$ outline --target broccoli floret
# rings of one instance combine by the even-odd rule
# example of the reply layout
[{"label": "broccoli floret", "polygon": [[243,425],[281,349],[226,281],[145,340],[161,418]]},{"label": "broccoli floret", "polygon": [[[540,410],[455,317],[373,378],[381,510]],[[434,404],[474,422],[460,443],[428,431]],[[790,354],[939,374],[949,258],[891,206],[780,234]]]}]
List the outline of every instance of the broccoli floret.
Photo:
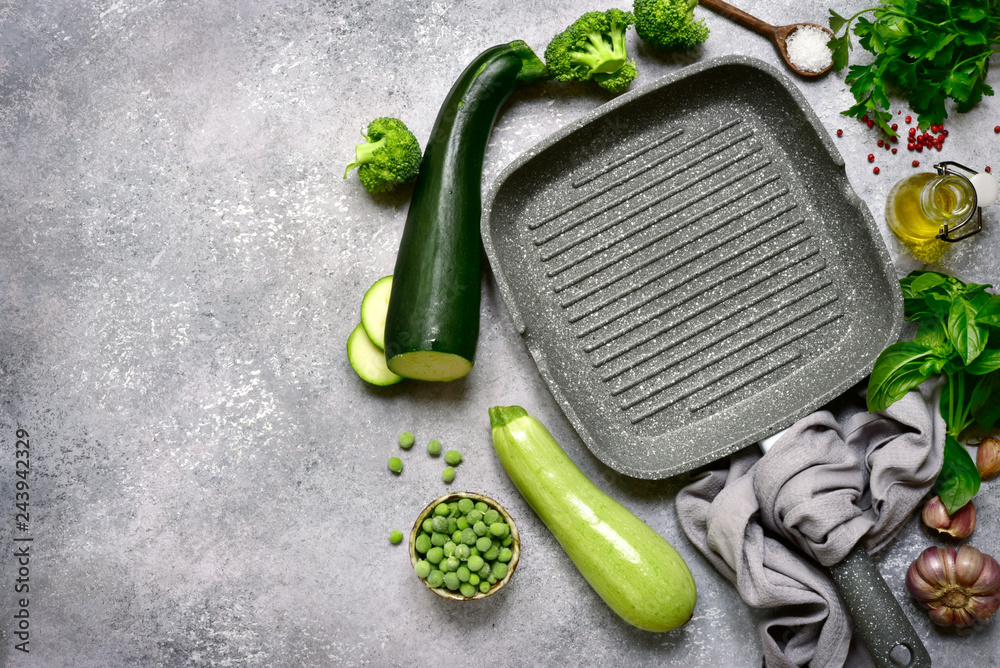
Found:
[{"label": "broccoli floret", "polygon": [[698,4],[698,0],[634,0],[635,29],[642,40],[654,48],[660,50],[689,51],[705,41],[709,35],[709,30],[703,19],[695,20],[694,9]]},{"label": "broccoli floret", "polygon": [[626,51],[626,35],[628,28],[635,20],[631,13],[616,9],[610,9],[604,12],[597,11],[585,13],[564,31],[555,36],[546,49],[545,60],[550,72],[560,81],[594,81],[602,87],[614,93],[622,92],[637,75],[634,59],[629,61]]},{"label": "broccoli floret", "polygon": [[388,117],[380,117],[372,121],[367,128],[367,133],[362,132],[368,141],[357,146],[355,160],[347,166],[344,179],[353,168],[358,168],[358,174],[361,182],[371,194],[390,191],[398,185],[411,181],[416,177],[421,159],[421,151],[418,141],[401,120]]}]

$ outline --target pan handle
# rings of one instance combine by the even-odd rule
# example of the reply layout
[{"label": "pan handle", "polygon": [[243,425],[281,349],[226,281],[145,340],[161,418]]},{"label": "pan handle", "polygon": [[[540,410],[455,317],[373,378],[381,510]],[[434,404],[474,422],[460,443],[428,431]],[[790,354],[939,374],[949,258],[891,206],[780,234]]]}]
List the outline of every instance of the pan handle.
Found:
[{"label": "pan handle", "polygon": [[860,544],[855,546],[843,560],[829,567],[829,571],[852,616],[856,630],[878,668],[931,668],[931,659],[922,642],[870,557]]}]

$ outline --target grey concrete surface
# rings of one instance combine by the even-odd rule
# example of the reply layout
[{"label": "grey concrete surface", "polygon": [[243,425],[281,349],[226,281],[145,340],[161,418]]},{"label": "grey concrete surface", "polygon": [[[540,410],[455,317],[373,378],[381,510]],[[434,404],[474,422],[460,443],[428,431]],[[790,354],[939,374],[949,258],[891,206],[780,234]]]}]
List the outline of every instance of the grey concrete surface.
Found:
[{"label": "grey concrete surface", "polygon": [[[513,666],[756,666],[761,661],[756,622],[763,613],[750,609],[683,537],[671,502],[684,477],[649,483],[617,475],[591,456],[559,410],[507,316],[490,274],[486,274],[477,365],[470,377],[447,385],[366,386],[350,370],[344,350],[365,288],[392,269],[409,192],[371,198],[355,178],[341,178],[361,129],[374,115],[400,116],[424,143],[444,95],[467,62],[490,45],[522,38],[537,50],[583,11],[606,7],[568,2],[404,2],[83,0],[42,3],[0,1],[0,541],[0,664],[7,666],[406,666],[422,664]],[[625,625],[598,599],[514,489],[492,454],[487,408],[519,403],[542,420],[589,476],[671,541],[686,558],[699,585],[699,604],[692,622],[668,634],[649,634]],[[524,543],[522,562],[508,588],[483,602],[459,604],[436,598],[412,575],[405,548],[388,544],[391,529],[406,530],[427,502],[445,492],[440,463],[422,450],[432,437],[466,455],[452,488],[482,492],[502,502],[519,522]],[[582,86],[545,83],[515,94],[500,115],[487,153],[484,187],[523,150],[608,99]],[[878,154],[879,176],[864,157],[874,151],[875,133],[838,114],[851,100],[841,74],[797,83],[838,143],[852,184],[880,221],[887,191],[911,170],[911,155]],[[939,666],[997,665],[998,621],[965,634],[937,630],[904,592],[907,564],[933,540],[913,521],[877,563]],[[656,56],[630,35],[642,85],[697,60],[738,52],[781,65],[774,48],[756,36],[701,9],[714,32],[703,48],[685,56]],[[1000,169],[999,114],[993,100],[951,120],[942,158]],[[989,231],[955,249],[944,265],[963,278],[1000,285],[1000,213],[994,210]],[[745,0],[743,7],[774,23],[824,20],[830,3],[847,13],[868,3]],[[996,483],[983,487],[973,545],[1000,553]],[[29,528],[16,529],[16,430],[30,437]],[[418,438],[398,479],[385,466],[403,429]],[[30,594],[16,594],[19,546],[30,545]],[[28,599],[30,654],[16,650],[21,597]],[[901,275],[916,266],[881,223]]]}]

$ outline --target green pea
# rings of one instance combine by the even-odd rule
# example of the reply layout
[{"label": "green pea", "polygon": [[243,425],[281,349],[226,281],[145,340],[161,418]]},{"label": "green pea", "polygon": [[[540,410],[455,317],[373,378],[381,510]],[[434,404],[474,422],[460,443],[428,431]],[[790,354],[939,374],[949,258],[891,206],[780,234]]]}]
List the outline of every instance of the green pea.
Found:
[{"label": "green pea", "polygon": [[403,465],[402,460],[398,457],[393,456],[389,458],[388,463],[388,467],[390,471],[396,474],[401,473],[403,469]]},{"label": "green pea", "polygon": [[483,501],[479,501],[474,504],[475,509],[480,511],[480,512],[484,513],[489,510],[489,506]]},{"label": "green pea", "polygon": [[506,534],[507,530],[507,525],[502,523],[497,522],[489,525],[489,530],[491,535],[498,538],[502,538]]},{"label": "green pea", "polygon": [[422,579],[427,579],[432,570],[431,565],[428,561],[424,560],[419,560],[415,566],[415,571],[418,576]]},{"label": "green pea", "polygon": [[454,481],[455,477],[455,470],[449,466],[442,471],[442,479],[444,482],[449,484]]},{"label": "green pea", "polygon": [[480,585],[481,579],[477,573],[471,573],[468,581],[471,585],[475,586]]},{"label": "green pea", "polygon": [[464,583],[460,585],[460,592],[464,597],[468,598],[472,598],[476,592],[476,588],[472,585],[468,583]]},{"label": "green pea", "polygon": [[461,463],[463,459],[461,453],[456,450],[449,450],[445,455],[445,462],[450,466],[456,466]]},{"label": "green pea", "polygon": [[437,516],[448,516],[450,513],[450,509],[446,503],[441,503],[436,506],[433,513]]},{"label": "green pea", "polygon": [[477,556],[470,556],[467,561],[468,568],[473,572],[477,572],[481,570],[485,564],[485,561],[480,556],[476,555]]},{"label": "green pea", "polygon": [[433,521],[431,517],[427,517],[423,522],[421,526],[422,530],[428,534],[432,533],[433,527]]},{"label": "green pea", "polygon": [[429,536],[425,533],[420,533],[416,539],[414,547],[417,552],[423,554],[427,553],[432,546]]},{"label": "green pea", "polygon": [[447,533],[454,534],[458,529],[457,520],[453,518],[449,518],[447,521]]},{"label": "green pea", "polygon": [[437,588],[442,587],[444,579],[444,574],[441,570],[434,569],[430,573],[426,579],[428,584],[432,587]]},{"label": "green pea", "polygon": [[442,548],[445,556],[449,557],[453,555],[457,544],[451,541],[447,541]]},{"label": "green pea", "polygon": [[467,520],[466,517],[462,516],[456,520],[457,528],[463,530],[470,527]]},{"label": "green pea", "polygon": [[451,538],[453,542],[458,543],[462,543],[462,531],[455,529],[451,534]]},{"label": "green pea", "polygon": [[443,516],[435,515],[432,521],[432,527],[433,531],[443,533],[447,533],[448,527],[448,520]]},{"label": "green pea", "polygon": [[461,560],[467,560],[471,557],[469,545],[464,544],[458,544],[455,549],[454,554],[457,557]]},{"label": "green pea", "polygon": [[479,591],[484,594],[490,591],[491,586],[489,582],[484,580],[479,583]]},{"label": "green pea", "polygon": [[508,565],[505,563],[499,562],[495,563],[492,569],[491,576],[496,578],[497,580],[501,580],[507,575],[508,569]]},{"label": "green pea", "polygon": [[449,518],[456,518],[459,514],[458,505],[457,501],[452,501],[447,504],[449,508]]},{"label": "green pea", "polygon": [[461,561],[455,556],[453,555],[446,558],[443,564],[443,570],[446,572],[455,572],[460,567]]},{"label": "green pea", "polygon": [[470,546],[476,544],[478,537],[475,531],[471,528],[467,528],[460,532],[461,542],[465,544]]},{"label": "green pea", "polygon": [[483,519],[483,512],[473,509],[467,514],[466,518],[469,524],[473,525]]},{"label": "green pea", "polygon": [[448,589],[453,591],[458,590],[461,584],[455,572],[449,572],[444,574],[444,584]]},{"label": "green pea", "polygon": [[427,561],[431,563],[436,565],[440,563],[444,558],[444,553],[442,547],[433,547],[427,551],[426,556]]},{"label": "green pea", "polygon": [[408,431],[403,431],[398,438],[398,443],[401,448],[405,450],[410,449],[413,445],[415,440],[413,434]]},{"label": "green pea", "polygon": [[487,525],[491,525],[499,521],[501,517],[498,511],[491,508],[484,512],[484,521]]},{"label": "green pea", "polygon": [[431,534],[430,540],[432,545],[438,547],[442,547],[448,540],[448,535],[443,533],[435,532]]},{"label": "green pea", "polygon": [[504,547],[509,547],[513,542],[513,538],[509,535],[500,543]]},{"label": "green pea", "polygon": [[471,574],[470,570],[467,566],[463,565],[459,566],[456,572],[460,581],[464,582],[468,582],[470,578]]},{"label": "green pea", "polygon": [[490,564],[485,564],[478,572],[479,577],[484,580],[488,578],[492,572],[492,568]]},{"label": "green pea", "polygon": [[495,576],[491,574],[487,579],[487,582],[491,585],[495,584],[498,580]]},{"label": "green pea", "polygon": [[492,548],[492,541],[488,537],[484,536],[477,539],[476,546],[477,550],[481,553],[485,553]]},{"label": "green pea", "polygon": [[442,449],[442,445],[439,441],[435,439],[428,442],[427,447],[427,451],[430,456],[436,457],[440,455]]},{"label": "green pea", "polygon": [[502,548],[499,552],[497,557],[497,561],[501,562],[506,563],[510,561],[512,557],[512,551],[508,548]]},{"label": "green pea", "polygon": [[488,531],[487,525],[484,522],[480,521],[474,524],[472,528],[475,533],[479,536],[485,536]]},{"label": "green pea", "polygon": [[492,561],[496,560],[499,554],[499,549],[495,545],[491,545],[489,549],[484,552],[483,557],[486,561]]},{"label": "green pea", "polygon": [[479,556],[480,553],[478,549],[475,545],[471,545],[469,549],[470,549],[470,557],[473,556]]},{"label": "green pea", "polygon": [[464,514],[468,514],[470,511],[474,510],[475,503],[473,499],[465,497],[458,501],[459,510]]}]

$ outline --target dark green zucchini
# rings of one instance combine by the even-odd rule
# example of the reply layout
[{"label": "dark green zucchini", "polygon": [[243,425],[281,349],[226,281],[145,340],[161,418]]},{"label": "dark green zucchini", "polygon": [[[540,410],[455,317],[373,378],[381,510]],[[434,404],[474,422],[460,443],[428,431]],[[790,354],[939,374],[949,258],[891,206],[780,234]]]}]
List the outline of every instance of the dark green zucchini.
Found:
[{"label": "dark green zucchini", "polygon": [[439,111],[419,168],[395,266],[385,328],[385,352],[388,368],[400,376],[423,380],[448,381],[463,377],[471,371],[479,332],[481,272],[481,240],[480,233],[482,168],[487,143],[501,105],[519,85],[549,78],[544,64],[524,42],[517,41],[489,48],[472,61],[453,86]]}]

